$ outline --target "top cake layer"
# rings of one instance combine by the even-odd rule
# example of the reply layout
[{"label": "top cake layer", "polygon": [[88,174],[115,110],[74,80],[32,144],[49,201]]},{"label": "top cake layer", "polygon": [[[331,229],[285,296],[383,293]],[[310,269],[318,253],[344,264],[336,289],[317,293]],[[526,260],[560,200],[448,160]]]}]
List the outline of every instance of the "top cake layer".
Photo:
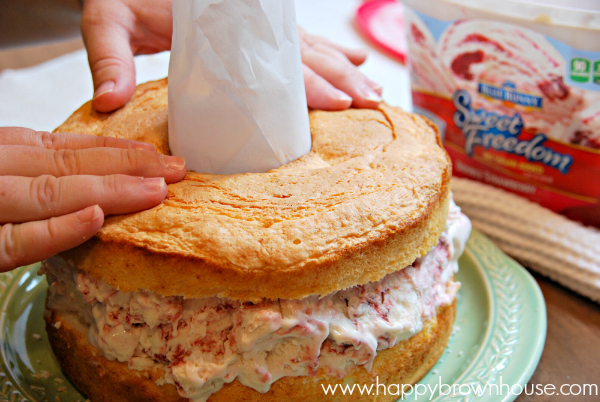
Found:
[{"label": "top cake layer", "polygon": [[[188,297],[218,296],[241,300],[302,298],[311,294],[327,294],[352,286],[378,280],[387,274],[403,268],[424,255],[434,246],[445,226],[449,197],[450,161],[433,126],[420,117],[383,104],[378,110],[350,110],[339,112],[311,111],[310,118],[313,145],[310,153],[282,167],[260,174],[215,175],[189,172],[183,181],[169,186],[168,198],[156,208],[133,214],[107,218],[103,229],[92,240],[61,254],[79,268],[123,291],[149,290],[165,296],[181,295]],[[167,124],[167,80],[139,85],[133,99],[123,108],[111,114],[98,114],[87,102],[55,131],[120,137],[154,143],[160,152],[169,154]]]}]

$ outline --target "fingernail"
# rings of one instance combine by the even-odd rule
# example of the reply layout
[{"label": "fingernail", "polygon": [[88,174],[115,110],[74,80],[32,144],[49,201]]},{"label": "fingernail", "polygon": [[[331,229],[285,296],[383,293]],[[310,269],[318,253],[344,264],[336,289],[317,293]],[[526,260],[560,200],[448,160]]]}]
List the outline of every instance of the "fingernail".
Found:
[{"label": "fingernail", "polygon": [[181,170],[186,167],[185,166],[185,161],[183,158],[176,156],[169,156],[161,154],[160,157],[162,163],[170,170]]},{"label": "fingernail", "polygon": [[352,97],[345,93],[341,91],[337,90],[335,94],[335,96],[338,100],[346,102],[352,102]]},{"label": "fingernail", "polygon": [[382,100],[381,96],[370,87],[366,86],[360,90],[360,94],[362,95],[365,100],[380,103]]},{"label": "fingernail", "polygon": [[165,179],[161,177],[158,177],[154,178],[145,178],[141,180],[142,187],[151,192],[157,192],[163,189],[165,185]]},{"label": "fingernail", "polygon": [[82,224],[89,224],[96,220],[102,215],[102,211],[98,205],[93,205],[95,206],[88,207],[81,211],[76,214],[77,221]]},{"label": "fingernail", "polygon": [[93,100],[105,94],[113,91],[115,86],[115,82],[113,81],[106,81],[100,85],[95,91],[93,96]]}]

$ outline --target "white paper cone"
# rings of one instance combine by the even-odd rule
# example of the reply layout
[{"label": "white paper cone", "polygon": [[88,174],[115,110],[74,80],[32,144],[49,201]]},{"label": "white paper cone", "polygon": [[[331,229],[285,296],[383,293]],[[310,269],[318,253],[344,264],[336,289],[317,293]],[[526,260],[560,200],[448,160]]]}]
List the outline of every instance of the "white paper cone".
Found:
[{"label": "white paper cone", "polygon": [[264,172],[296,159],[310,150],[311,142],[294,4],[293,0],[173,0],[174,28],[169,73],[169,143],[172,153],[185,157],[189,169],[199,172],[222,174],[249,172]]}]

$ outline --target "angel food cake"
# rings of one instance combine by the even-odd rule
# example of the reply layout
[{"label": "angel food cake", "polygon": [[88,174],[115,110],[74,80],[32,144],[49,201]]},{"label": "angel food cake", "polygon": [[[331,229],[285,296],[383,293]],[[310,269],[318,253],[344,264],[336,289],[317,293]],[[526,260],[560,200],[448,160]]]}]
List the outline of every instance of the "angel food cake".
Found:
[{"label": "angel food cake", "polygon": [[[446,346],[454,318],[457,262],[470,232],[470,223],[450,199],[450,164],[436,131],[424,119],[384,105],[379,110],[313,111],[310,116],[313,145],[310,153],[289,164],[262,174],[214,175],[189,172],[184,181],[170,186],[166,201],[151,210],[125,216],[109,217],[99,235],[84,244],[43,262],[50,285],[45,315],[50,342],[65,372],[91,401],[218,401],[333,400],[337,396],[324,394],[322,386],[347,382],[409,384],[418,381],[436,361]],[[88,102],[57,130],[144,140],[154,143],[160,152],[168,153],[166,114],[166,80],[140,85],[130,104],[110,115],[95,114]]]}]

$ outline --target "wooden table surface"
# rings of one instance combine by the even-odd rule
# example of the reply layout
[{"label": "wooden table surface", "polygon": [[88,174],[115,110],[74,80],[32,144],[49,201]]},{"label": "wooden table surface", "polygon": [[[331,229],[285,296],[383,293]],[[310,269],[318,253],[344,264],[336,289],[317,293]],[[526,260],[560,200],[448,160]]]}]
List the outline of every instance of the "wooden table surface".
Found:
[{"label": "wooden table surface", "polygon": [[[559,389],[562,384],[596,384],[598,391],[598,396],[544,396],[546,397],[522,395],[517,398],[516,402],[543,401],[600,401],[600,305],[593,302],[539,275],[532,272],[543,293],[546,302],[548,326],[545,347],[539,364],[529,384],[552,384]],[[573,392],[578,389],[574,385]]]},{"label": "wooden table surface", "polygon": [[[545,347],[539,364],[529,384],[554,385],[558,390],[562,384],[596,384],[600,393],[600,305],[592,302],[534,273],[534,275],[546,299],[548,322],[548,329]],[[27,67],[83,47],[80,37],[69,40],[32,47],[15,48],[7,50],[0,50],[0,69]],[[542,401],[589,401],[600,400],[600,395],[596,397],[586,396],[529,396],[523,394],[517,398],[517,402]]]}]

